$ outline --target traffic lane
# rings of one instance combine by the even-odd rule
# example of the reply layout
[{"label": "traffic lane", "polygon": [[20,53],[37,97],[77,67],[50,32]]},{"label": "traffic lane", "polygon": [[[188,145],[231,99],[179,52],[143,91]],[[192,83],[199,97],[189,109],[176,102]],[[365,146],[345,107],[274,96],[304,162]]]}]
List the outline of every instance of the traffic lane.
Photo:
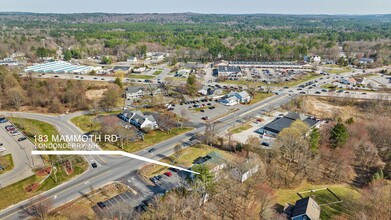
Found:
[{"label": "traffic lane", "polygon": [[[135,160],[130,159],[129,162],[121,162],[112,166],[102,166],[108,168],[103,170],[98,174],[95,174],[95,172],[88,172],[83,174],[77,178],[70,181],[44,193],[43,192],[43,196],[54,197],[55,202],[54,206],[58,206],[63,204],[66,202],[79,197],[81,193],[88,193],[92,187],[100,187],[108,183],[113,180],[118,179],[128,174],[132,171],[136,170],[145,163]],[[17,213],[21,211],[20,208],[24,208],[22,207],[18,206],[19,210],[11,207],[5,211],[1,212],[0,218],[14,219],[17,217]],[[26,205],[30,201],[26,201],[19,204]],[[204,129],[200,128],[195,131],[200,131]],[[104,168],[100,167],[96,170],[102,169]],[[67,192],[72,189],[73,191]]]},{"label": "traffic lane", "polygon": [[[133,165],[134,161],[131,163],[124,163],[122,161],[117,163],[112,166],[101,166],[95,169],[91,172],[85,172],[76,178],[73,179],[39,195],[40,198],[49,199],[53,199],[53,207],[56,207],[79,197],[83,194],[87,193],[93,188],[98,188],[112,181],[121,177],[126,169]],[[0,215],[0,219],[18,219],[19,213],[23,212],[23,208],[32,204],[36,203],[36,197],[25,201],[1,211]],[[128,161],[133,160],[129,158]]]}]

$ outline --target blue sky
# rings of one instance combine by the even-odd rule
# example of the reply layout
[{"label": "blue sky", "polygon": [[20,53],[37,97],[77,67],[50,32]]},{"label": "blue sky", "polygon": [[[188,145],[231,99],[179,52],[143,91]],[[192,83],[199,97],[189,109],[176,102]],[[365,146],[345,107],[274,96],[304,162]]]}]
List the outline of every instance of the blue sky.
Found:
[{"label": "blue sky", "polygon": [[45,13],[70,13],[93,12],[132,13],[159,13],[182,12],[211,13],[228,13],[232,14],[249,13],[270,13],[293,14],[391,14],[391,0],[136,0],[47,0],[0,0],[0,11],[40,12]]}]

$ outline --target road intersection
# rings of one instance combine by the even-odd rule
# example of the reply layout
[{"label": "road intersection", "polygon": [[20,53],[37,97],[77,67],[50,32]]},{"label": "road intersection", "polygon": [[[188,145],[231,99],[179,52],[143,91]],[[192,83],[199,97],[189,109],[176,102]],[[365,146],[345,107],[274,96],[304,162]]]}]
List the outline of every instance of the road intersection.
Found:
[{"label": "road intersection", "polygon": [[[54,207],[59,206],[91,191],[92,188],[97,188],[128,175],[132,175],[142,166],[147,162],[118,156],[106,156],[92,155],[85,158],[89,161],[94,160],[100,164],[96,169],[90,169],[79,176],[50,190],[45,192],[40,195],[46,199],[53,199]],[[278,108],[287,103],[299,94],[296,90],[300,87],[297,86],[287,89],[273,91],[278,94],[240,110],[226,115],[214,121],[217,122],[217,129],[219,133],[223,133],[235,124],[249,119],[266,111],[270,111]],[[62,135],[82,135],[83,132],[69,121],[73,117],[86,114],[86,112],[77,112],[62,116],[53,116],[41,114],[14,112],[12,116],[39,120],[54,125]],[[153,153],[149,153],[146,149],[135,152],[136,155],[155,160],[160,160],[162,155],[167,156],[173,153],[175,144],[185,144],[195,134],[200,133],[205,131],[205,124],[197,124],[191,132],[179,135],[152,146],[151,147],[158,149]],[[10,207],[0,212],[0,219],[19,219],[21,213],[25,207],[35,201],[33,198]],[[356,94],[355,98],[371,98],[381,95],[386,95],[373,93],[375,95],[361,94]],[[342,93],[338,96],[351,97],[351,94]],[[307,94],[314,94],[313,90],[306,90]],[[330,82],[333,79],[325,79],[324,83]],[[329,94],[325,93],[320,95],[328,96]],[[350,74],[345,74],[342,76],[347,76]],[[295,91],[290,93],[289,90]]]}]

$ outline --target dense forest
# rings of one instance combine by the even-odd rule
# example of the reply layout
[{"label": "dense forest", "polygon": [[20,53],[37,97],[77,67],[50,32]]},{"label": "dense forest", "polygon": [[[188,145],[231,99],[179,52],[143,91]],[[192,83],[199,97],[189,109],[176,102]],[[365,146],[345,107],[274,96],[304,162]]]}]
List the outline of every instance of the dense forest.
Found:
[{"label": "dense forest", "polygon": [[334,60],[338,59],[341,46],[345,53],[361,53],[377,60],[378,64],[388,64],[390,60],[391,15],[353,16],[301,15],[267,15],[263,14],[245,15],[211,15],[187,13],[183,14],[102,14],[98,13],[86,14],[43,14],[21,13],[0,13],[0,24],[2,28],[0,32],[0,57],[4,57],[8,54],[17,51],[27,52],[31,59],[38,57],[37,51],[42,45],[42,40],[46,40],[44,46],[54,50],[59,46],[73,49],[76,58],[106,54],[115,56],[122,61],[129,55],[138,55],[141,45],[146,45],[149,51],[158,50],[164,50],[172,52],[180,60],[186,60],[210,61],[219,58],[226,59],[263,61],[282,60],[301,60],[305,55],[316,54]]}]

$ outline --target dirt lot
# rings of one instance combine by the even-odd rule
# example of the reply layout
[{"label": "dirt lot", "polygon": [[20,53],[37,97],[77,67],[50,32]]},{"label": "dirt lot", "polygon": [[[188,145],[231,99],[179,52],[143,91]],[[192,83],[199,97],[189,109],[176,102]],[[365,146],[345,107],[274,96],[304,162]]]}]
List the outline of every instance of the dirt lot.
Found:
[{"label": "dirt lot", "polygon": [[86,97],[91,100],[93,100],[100,99],[103,95],[103,93],[108,89],[100,89],[96,90],[88,90],[86,93]]}]

